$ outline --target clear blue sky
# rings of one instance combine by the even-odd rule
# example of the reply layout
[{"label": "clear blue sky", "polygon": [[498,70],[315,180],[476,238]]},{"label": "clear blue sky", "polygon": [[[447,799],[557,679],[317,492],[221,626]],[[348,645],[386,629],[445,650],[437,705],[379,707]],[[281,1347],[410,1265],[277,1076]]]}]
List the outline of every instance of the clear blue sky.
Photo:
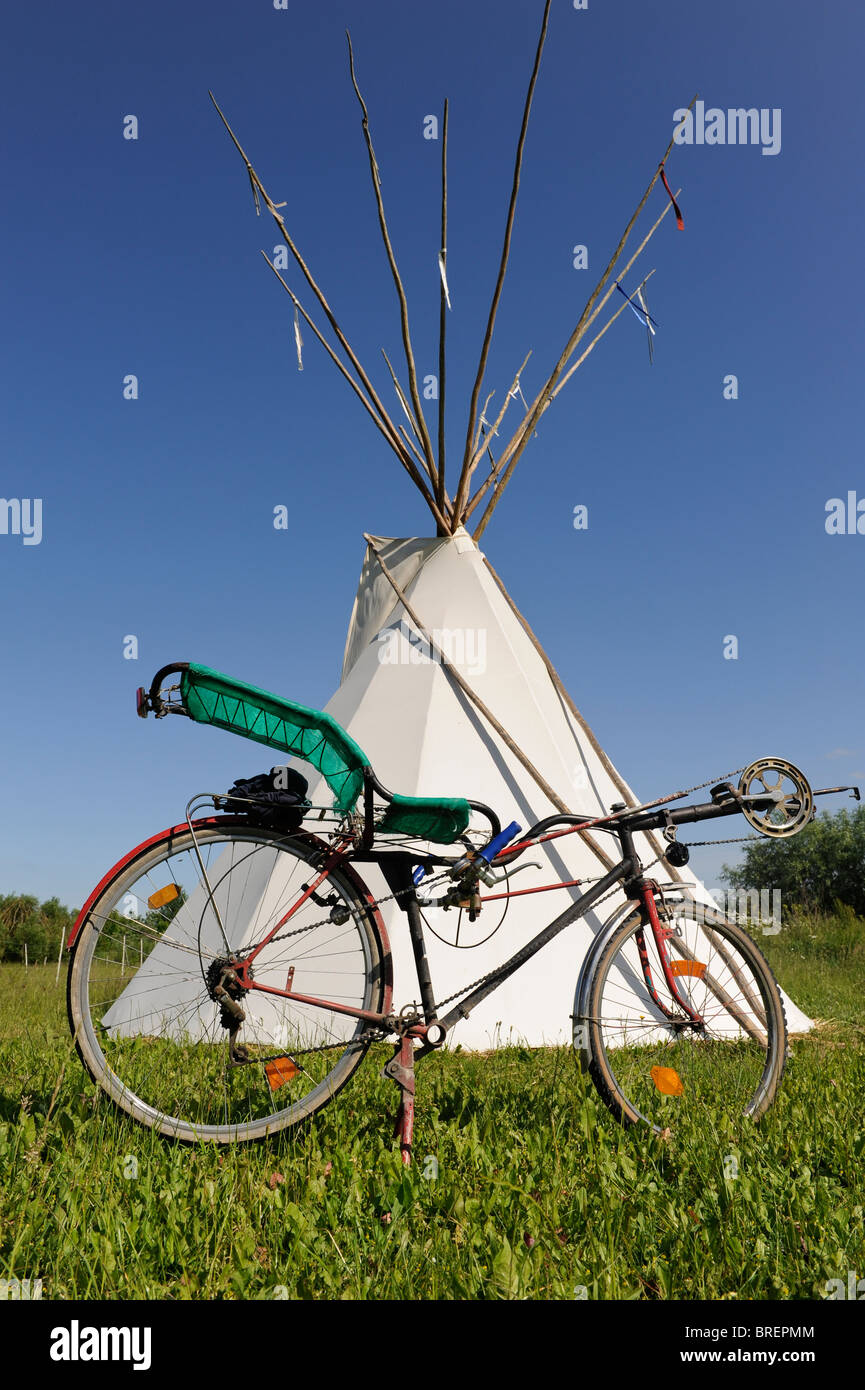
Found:
[{"label": "clear blue sky", "polygon": [[[72,5],[50,2],[8,10],[0,101],[4,134],[2,495],[43,499],[42,544],[1,534],[3,782],[0,888],[78,902],[119,853],[181,814],[187,795],[259,769],[254,748],[181,721],[136,721],[132,692],[169,659],[196,659],[317,706],[334,691],[367,529],[382,535],[428,534],[429,515],[308,331],[302,376],[296,371],[289,303],[258,254],[276,244],[270,220],[256,221],[243,168],[206,96],[211,87],[275,196],[364,360],[379,373],[378,347],[399,352],[398,320],[378,234],[358,114],[347,78],[344,27],[351,26],[422,371],[436,370],[439,145],[422,140],[422,118],[450,97],[449,449],[455,457],[498,257],[516,138],[542,5],[539,0],[296,2],[277,12],[268,0]],[[752,146],[677,147],[668,167],[687,219],[684,234],[668,218],[647,253],[651,309],[660,325],[651,369],[643,329],[627,311],[545,418],[483,542],[611,756],[642,796],[658,795],[774,753],[800,763],[818,786],[865,777],[863,622],[865,536],[825,534],[826,499],[865,489],[862,443],[862,10],[851,5],[752,0],[710,6],[679,0],[590,0],[588,11],[554,0],[489,384],[502,392],[529,346],[528,396],[551,365],[672,132],[672,114],[698,91],[708,106],[782,109],[782,151],[773,157]],[[710,884],[730,850],[694,859]],[[277,503],[292,510],[290,533],[271,527]],[[589,272],[572,269],[572,246],[588,245]],[[139,376],[140,399],[122,400],[125,374]],[[124,635],[139,637],[140,660],[123,660]],[[738,635],[739,660],[722,659],[724,635]],[[125,115],[139,117],[139,140],[121,138]],[[722,399],[726,373],[738,375],[739,400]],[[589,530],[573,530],[576,504],[589,506]]]}]

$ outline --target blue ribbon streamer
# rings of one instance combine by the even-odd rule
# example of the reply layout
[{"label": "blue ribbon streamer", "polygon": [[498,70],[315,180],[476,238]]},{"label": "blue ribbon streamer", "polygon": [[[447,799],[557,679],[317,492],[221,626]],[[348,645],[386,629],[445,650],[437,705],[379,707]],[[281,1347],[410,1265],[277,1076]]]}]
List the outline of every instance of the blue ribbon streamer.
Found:
[{"label": "blue ribbon streamer", "polygon": [[659,326],[652,316],[648,312],[641,307],[637,306],[634,301],[622,288],[617,279],[615,286],[627,301],[632,308],[632,310],[641,322],[647,326],[651,322],[655,327]]}]

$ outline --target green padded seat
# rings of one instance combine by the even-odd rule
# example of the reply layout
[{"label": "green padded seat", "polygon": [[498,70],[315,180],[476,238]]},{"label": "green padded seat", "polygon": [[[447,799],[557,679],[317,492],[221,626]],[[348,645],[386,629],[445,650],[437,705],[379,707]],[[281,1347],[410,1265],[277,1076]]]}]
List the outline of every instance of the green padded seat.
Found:
[{"label": "green padded seat", "polygon": [[376,828],[382,832],[418,836],[436,843],[449,844],[463,834],[469,824],[470,808],[467,800],[460,798],[431,798],[411,797],[394,794]]},{"label": "green padded seat", "polygon": [[[201,665],[191,664],[182,672],[180,689],[182,704],[191,718],[240,735],[306,761],[321,773],[334,796],[334,806],[343,813],[353,812],[364,785],[364,771],[371,767],[369,759],[346,731],[329,714],[289,701]],[[407,835],[449,845],[466,830],[470,815],[469,803],[461,798],[427,798],[394,795],[376,826],[382,833]]]}]

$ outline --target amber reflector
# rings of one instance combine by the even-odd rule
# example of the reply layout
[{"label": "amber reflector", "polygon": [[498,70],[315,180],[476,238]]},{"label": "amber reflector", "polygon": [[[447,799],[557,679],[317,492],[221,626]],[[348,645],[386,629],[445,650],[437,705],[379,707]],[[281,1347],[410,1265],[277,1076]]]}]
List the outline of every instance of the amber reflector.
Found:
[{"label": "amber reflector", "polygon": [[265,1065],[265,1071],[271,1091],[276,1091],[300,1071],[298,1065],[289,1057],[274,1059]]},{"label": "amber reflector", "polygon": [[674,1096],[682,1095],[684,1091],[684,1086],[677,1072],[671,1068],[656,1066],[651,1069],[651,1076],[657,1088],[662,1094]]},{"label": "amber reflector", "polygon": [[158,909],[177,898],[181,891],[179,885],[172,883],[152,894],[147,899],[148,907],[152,909]]},{"label": "amber reflector", "polygon": [[695,961],[691,961],[683,959],[676,959],[671,962],[671,974],[674,976],[687,976],[700,978],[704,975],[706,968],[706,964]]}]

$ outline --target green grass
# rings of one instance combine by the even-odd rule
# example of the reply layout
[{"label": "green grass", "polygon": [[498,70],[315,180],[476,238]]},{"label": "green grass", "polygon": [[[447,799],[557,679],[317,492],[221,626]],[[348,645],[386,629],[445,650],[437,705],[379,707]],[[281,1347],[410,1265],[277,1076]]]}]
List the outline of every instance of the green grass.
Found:
[{"label": "green grass", "polygon": [[126,1121],[95,1092],[69,1042],[62,988],[54,987],[54,967],[0,966],[0,1277],[42,1278],[44,1298],[273,1298],[283,1288],[291,1298],[572,1299],[583,1288],[588,1298],[821,1298],[827,1279],[865,1274],[863,1227],[865,1144],[865,1019],[862,929],[841,917],[806,920],[762,942],[784,987],[823,1023],[815,1033],[796,1040],[780,1097],[763,1123],[725,1126],[710,1112],[704,1126],[665,1142],[643,1132],[619,1130],[566,1049],[433,1056],[419,1067],[414,1167],[404,1171],[390,1137],[396,1089],[377,1075],[390,1050],[379,1048],[333,1105],[301,1131],[263,1145],[224,1150],[177,1147]]}]

